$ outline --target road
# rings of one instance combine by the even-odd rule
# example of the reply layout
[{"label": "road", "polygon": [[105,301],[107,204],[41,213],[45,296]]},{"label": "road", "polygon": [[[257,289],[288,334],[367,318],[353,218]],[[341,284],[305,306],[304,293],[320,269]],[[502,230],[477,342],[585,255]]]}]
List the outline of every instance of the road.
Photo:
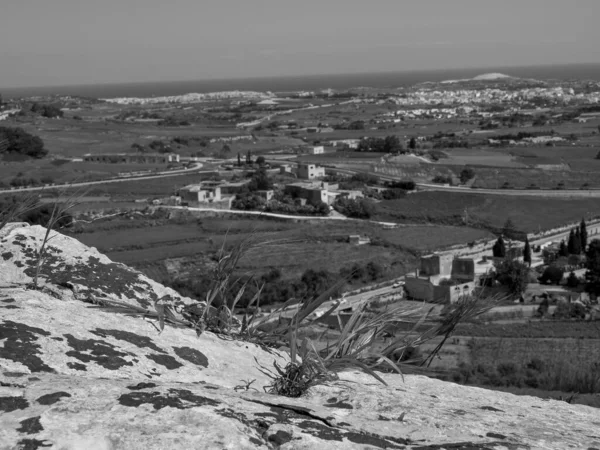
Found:
[{"label": "road", "polygon": [[[587,190],[575,189],[552,190],[544,189],[486,189],[472,188],[461,186],[447,186],[438,184],[424,183],[415,183],[417,191],[435,191],[474,194],[483,194],[513,196],[530,196],[545,197],[568,198],[578,197],[583,198],[600,198],[600,189],[591,189]],[[339,174],[351,175],[361,173],[375,176],[384,181],[407,181],[402,177],[398,177],[386,174],[374,173],[367,170],[357,170],[345,168],[327,168],[328,171]],[[292,160],[288,163],[294,163]]]},{"label": "road", "polygon": [[95,181],[76,183],[64,184],[60,185],[58,184],[42,186],[10,189],[4,190],[0,190],[0,194],[36,191],[54,189],[69,188],[111,183],[148,180],[182,175],[192,173],[211,173],[215,170],[205,171],[199,171],[204,166],[200,163],[196,163],[193,167],[177,170],[161,172],[146,176],[142,176],[115,178]]},{"label": "road", "polygon": [[529,196],[552,197],[570,197],[600,198],[600,189],[590,190],[553,190],[531,189],[484,189],[455,186],[449,186],[421,183],[417,183],[417,189],[421,190],[451,192],[455,192],[475,194],[507,195],[514,196]]},{"label": "road", "polygon": [[363,219],[350,218],[342,215],[318,216],[308,216],[288,215],[276,213],[270,213],[262,211],[252,211],[227,209],[205,208],[198,208],[182,206],[166,206],[160,206],[162,208],[176,209],[201,212],[201,211],[218,212],[241,215],[252,215],[285,219],[302,220],[326,220],[349,221],[364,223],[369,223],[389,227],[402,228],[400,227],[428,226],[427,224],[399,224],[392,222],[382,222]]}]

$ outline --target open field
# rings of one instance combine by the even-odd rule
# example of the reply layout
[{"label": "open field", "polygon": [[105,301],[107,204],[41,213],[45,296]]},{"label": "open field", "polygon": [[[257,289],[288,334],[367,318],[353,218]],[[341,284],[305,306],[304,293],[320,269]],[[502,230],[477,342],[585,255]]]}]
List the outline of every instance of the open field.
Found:
[{"label": "open field", "polygon": [[489,150],[475,149],[467,149],[461,148],[459,149],[444,150],[444,153],[448,155],[448,158],[443,158],[438,161],[439,164],[450,165],[469,165],[476,166],[481,165],[485,166],[506,167],[527,167],[525,163],[520,162],[513,156],[505,152],[501,152]]},{"label": "open field", "polygon": [[[434,226],[427,227],[411,226],[388,230],[367,223],[353,222],[336,222],[301,223],[253,218],[241,218],[208,217],[199,219],[180,219],[173,221],[146,219],[115,219],[84,226],[83,232],[73,235],[86,244],[97,248],[115,260],[136,266],[161,263],[168,259],[185,259],[190,262],[197,258],[215,253],[224,244],[231,246],[251,236],[256,245],[241,262],[240,270],[261,273],[273,268],[281,269],[285,277],[300,276],[307,268],[320,269],[336,272],[355,263],[365,264],[371,260],[390,268],[390,275],[399,276],[411,270],[416,262],[416,254],[489,236],[487,232],[471,228]],[[349,234],[358,234],[370,236],[373,242],[369,245],[352,245],[347,242]]]},{"label": "open field", "polygon": [[456,328],[455,336],[514,338],[553,338],[600,339],[600,321],[533,321],[525,323],[519,323],[497,324],[493,323],[479,324],[461,324]]},{"label": "open field", "polygon": [[41,160],[27,161],[19,163],[0,163],[0,181],[8,185],[13,178],[18,175],[28,179],[33,178],[39,180],[51,179],[55,183],[63,183],[92,181],[105,179],[117,176],[121,173],[134,172],[146,172],[163,171],[167,169],[167,165],[163,164],[121,164],[78,162],[72,162],[68,160],[55,160],[43,159]]},{"label": "open field", "polygon": [[[519,189],[525,189],[533,186],[542,189],[552,189],[559,188],[561,182],[564,189],[600,188],[600,172],[594,172],[588,171],[582,172],[567,170],[555,170],[507,168],[500,167],[496,168],[490,167],[475,167],[476,178],[472,186],[478,188],[495,189],[505,187]],[[590,167],[594,167],[595,163],[591,162]]]},{"label": "open field", "polygon": [[383,201],[377,204],[374,219],[384,221],[415,222],[463,225],[467,223],[474,226],[501,228],[509,217],[519,231],[531,232],[554,228],[561,225],[600,214],[600,199],[586,199],[527,197],[516,197],[496,195],[491,196],[454,192],[418,192],[397,200]]}]

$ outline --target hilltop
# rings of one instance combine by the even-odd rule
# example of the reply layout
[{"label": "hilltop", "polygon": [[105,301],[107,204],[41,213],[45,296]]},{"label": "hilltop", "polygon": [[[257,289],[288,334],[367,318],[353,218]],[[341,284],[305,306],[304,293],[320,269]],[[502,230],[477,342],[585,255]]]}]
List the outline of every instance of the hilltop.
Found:
[{"label": "hilltop", "polygon": [[441,83],[457,83],[473,81],[489,81],[509,79],[518,79],[516,78],[505,74],[499,73],[485,73],[487,74],[482,74],[469,79],[449,80],[442,81]]},{"label": "hilltop", "polygon": [[597,425],[597,410],[589,407],[462,386],[414,375],[381,374],[388,386],[384,386],[365,374],[350,371],[340,373],[339,379],[312,386],[304,396],[294,399],[264,393],[262,388],[272,382],[261,369],[288,362],[287,352],[220,337],[207,331],[199,335],[192,329],[167,326],[162,333],[144,316],[119,313],[115,308],[102,307],[103,300],[112,300],[150,311],[157,300],[180,314],[194,306],[192,301],[68,237],[53,233],[41,289],[28,289],[33,273],[35,251],[46,230],[38,225],[10,224],[0,232],[0,342],[0,440],[9,448],[92,448],[96,449],[233,448],[385,448],[418,449],[464,448],[494,449],[600,447]]}]

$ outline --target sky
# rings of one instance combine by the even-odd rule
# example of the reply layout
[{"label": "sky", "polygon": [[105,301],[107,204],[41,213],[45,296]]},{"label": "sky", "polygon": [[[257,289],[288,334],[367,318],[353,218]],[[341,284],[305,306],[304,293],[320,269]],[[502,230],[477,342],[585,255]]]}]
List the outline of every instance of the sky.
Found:
[{"label": "sky", "polygon": [[0,0],[0,88],[84,84],[213,79],[271,76],[375,72],[600,62],[600,0]]}]

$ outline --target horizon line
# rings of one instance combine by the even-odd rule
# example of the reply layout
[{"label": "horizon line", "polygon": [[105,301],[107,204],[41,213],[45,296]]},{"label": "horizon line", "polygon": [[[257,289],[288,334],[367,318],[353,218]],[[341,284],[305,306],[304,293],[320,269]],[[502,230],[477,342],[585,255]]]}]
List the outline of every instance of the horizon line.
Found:
[{"label": "horizon line", "polygon": [[237,77],[220,77],[164,80],[144,81],[116,81],[92,83],[84,83],[52,85],[33,85],[13,87],[0,87],[0,91],[14,91],[26,89],[52,89],[106,86],[117,86],[155,84],[161,84],[195,82],[222,82],[244,80],[259,80],[282,79],[307,78],[374,75],[420,73],[429,73],[449,71],[481,70],[492,69],[519,69],[528,68],[600,65],[600,62],[582,62],[580,63],[551,63],[527,65],[475,66],[465,67],[456,67],[432,69],[394,70],[355,72],[317,73],[298,75],[268,75]]}]

